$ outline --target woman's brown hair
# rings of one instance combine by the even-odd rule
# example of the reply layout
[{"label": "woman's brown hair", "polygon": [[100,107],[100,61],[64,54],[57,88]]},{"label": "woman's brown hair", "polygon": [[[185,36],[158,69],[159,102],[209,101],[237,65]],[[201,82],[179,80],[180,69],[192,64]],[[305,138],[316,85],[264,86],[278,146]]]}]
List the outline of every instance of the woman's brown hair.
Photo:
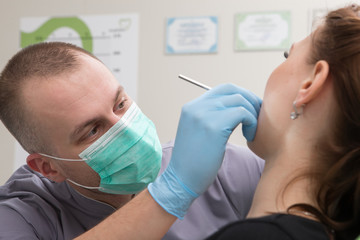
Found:
[{"label": "woman's brown hair", "polygon": [[312,52],[309,58],[312,64],[324,59],[329,65],[330,72],[329,77],[333,84],[333,89],[336,105],[333,109],[335,118],[331,129],[333,138],[330,144],[328,140],[320,144],[319,151],[320,161],[326,162],[329,166],[328,171],[316,174],[317,185],[315,194],[319,209],[305,204],[295,204],[288,209],[299,208],[313,213],[327,226],[334,231],[335,239],[354,239],[360,234],[360,6],[352,5],[328,13],[322,25],[314,32],[313,39]]}]

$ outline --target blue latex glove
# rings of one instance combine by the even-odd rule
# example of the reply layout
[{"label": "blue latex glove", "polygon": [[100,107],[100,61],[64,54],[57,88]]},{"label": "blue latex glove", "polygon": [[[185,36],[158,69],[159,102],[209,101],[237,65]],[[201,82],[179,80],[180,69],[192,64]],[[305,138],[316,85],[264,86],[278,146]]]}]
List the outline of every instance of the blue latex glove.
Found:
[{"label": "blue latex glove", "polygon": [[205,191],[214,180],[221,165],[225,151],[227,141],[233,130],[241,123],[243,124],[243,133],[248,141],[252,141],[255,135],[257,124],[257,119],[261,104],[261,100],[249,91],[231,84],[226,84],[215,87],[198,98],[188,103],[183,106],[179,123],[173,151],[170,163],[162,175],[156,179],[156,181],[148,186],[149,192],[153,197],[166,211],[175,216],[182,219],[193,200]]}]

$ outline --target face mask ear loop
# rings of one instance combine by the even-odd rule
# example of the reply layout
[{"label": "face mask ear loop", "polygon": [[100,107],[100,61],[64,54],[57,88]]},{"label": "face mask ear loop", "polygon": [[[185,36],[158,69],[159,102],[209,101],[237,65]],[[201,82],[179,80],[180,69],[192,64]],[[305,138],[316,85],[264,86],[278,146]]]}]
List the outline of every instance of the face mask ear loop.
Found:
[{"label": "face mask ear loop", "polygon": [[81,158],[77,159],[72,159],[62,158],[56,157],[49,155],[41,153],[38,153],[38,154],[43,156],[46,157],[58,160],[65,161],[87,161],[87,159],[79,159]]},{"label": "face mask ear loop", "polygon": [[[56,157],[41,153],[37,153],[40,155],[42,155],[42,156],[51,158],[62,161],[78,161],[76,162],[83,161],[87,161],[87,159],[69,159]],[[93,187],[82,185],[70,179],[65,179],[68,181],[80,187],[87,188],[85,189],[97,190],[104,189],[101,187]]]},{"label": "face mask ear loop", "polygon": [[104,189],[101,187],[93,187],[82,185],[70,179],[65,179],[68,181],[78,186],[86,189],[97,190]]}]

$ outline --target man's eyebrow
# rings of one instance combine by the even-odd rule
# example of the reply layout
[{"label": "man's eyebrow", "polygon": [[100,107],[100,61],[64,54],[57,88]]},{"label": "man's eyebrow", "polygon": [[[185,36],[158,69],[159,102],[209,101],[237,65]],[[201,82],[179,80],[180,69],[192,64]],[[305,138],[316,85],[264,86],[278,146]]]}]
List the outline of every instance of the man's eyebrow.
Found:
[{"label": "man's eyebrow", "polygon": [[[100,117],[95,117],[91,119],[84,122],[80,124],[76,127],[75,126],[75,130],[71,133],[70,138],[71,141],[74,141],[77,135],[82,132],[85,128],[99,121],[100,121]],[[121,86],[119,86],[114,97],[114,103],[115,105],[117,101],[124,88]]]}]

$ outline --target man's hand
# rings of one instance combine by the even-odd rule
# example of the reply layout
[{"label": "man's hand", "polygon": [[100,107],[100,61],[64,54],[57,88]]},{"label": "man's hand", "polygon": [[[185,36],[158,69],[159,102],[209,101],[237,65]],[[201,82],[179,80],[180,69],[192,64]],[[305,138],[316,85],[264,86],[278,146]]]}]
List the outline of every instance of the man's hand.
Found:
[{"label": "man's hand", "polygon": [[249,91],[231,84],[223,84],[210,90],[198,98],[184,105],[181,114],[171,160],[168,167],[160,177],[148,187],[150,193],[157,202],[168,212],[179,218],[183,218],[186,212],[193,200],[205,191],[214,180],[222,162],[227,141],[234,129],[242,122],[243,134],[248,141],[252,141],[256,132],[258,114],[261,106],[261,100]]}]

